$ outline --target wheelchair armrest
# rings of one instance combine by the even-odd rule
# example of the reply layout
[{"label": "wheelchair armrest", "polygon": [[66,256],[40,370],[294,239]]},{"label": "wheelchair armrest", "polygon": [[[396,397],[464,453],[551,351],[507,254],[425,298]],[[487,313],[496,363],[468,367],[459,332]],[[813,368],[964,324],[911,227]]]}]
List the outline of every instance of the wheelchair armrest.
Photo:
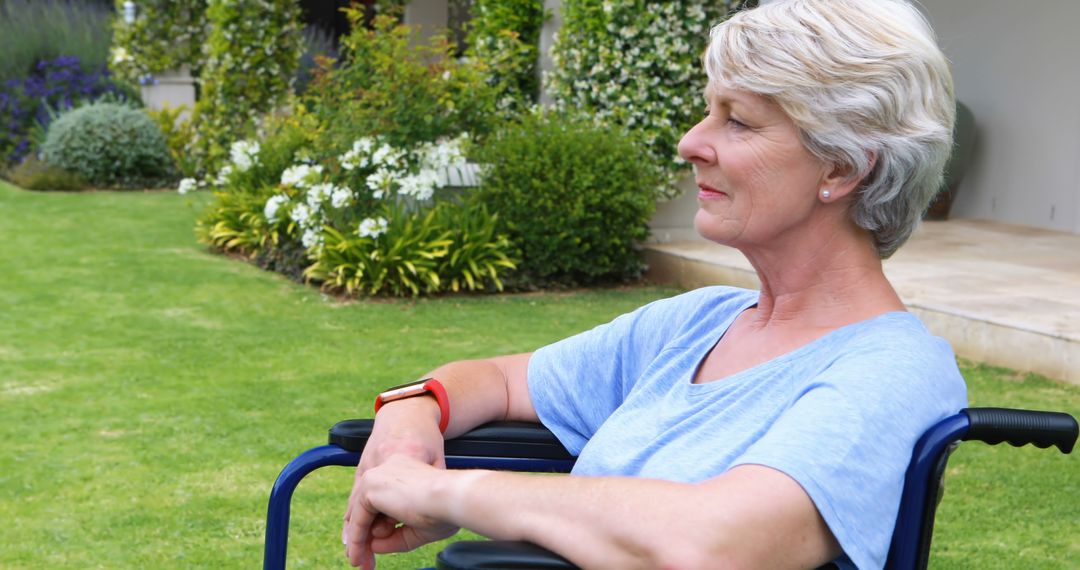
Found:
[{"label": "wheelchair armrest", "polygon": [[[567,451],[551,431],[539,424],[523,422],[493,422],[474,429],[456,438],[446,441],[445,452],[446,456],[512,458],[574,460],[574,456]],[[373,427],[374,420],[366,419],[340,421],[329,430],[329,443],[353,452],[362,452]]]},{"label": "wheelchair armrest", "polygon": [[578,567],[559,555],[531,543],[520,541],[459,541],[449,545],[437,555],[436,570],[577,570]]},{"label": "wheelchair armrest", "polygon": [[963,440],[979,440],[994,445],[1004,441],[1016,447],[1032,444],[1041,449],[1054,445],[1063,453],[1067,454],[1071,452],[1078,437],[1080,430],[1076,419],[1065,413],[998,408],[970,408],[965,411],[970,421],[970,426]]}]

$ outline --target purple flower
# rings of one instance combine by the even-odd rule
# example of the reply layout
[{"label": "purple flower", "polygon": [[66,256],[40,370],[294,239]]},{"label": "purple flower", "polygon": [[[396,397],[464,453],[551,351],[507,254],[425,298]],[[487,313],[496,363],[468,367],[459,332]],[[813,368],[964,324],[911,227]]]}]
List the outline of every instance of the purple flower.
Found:
[{"label": "purple flower", "polygon": [[71,56],[64,56],[51,60],[40,60],[29,77],[5,81],[0,91],[0,123],[7,125],[5,132],[0,132],[0,161],[16,162],[32,150],[27,135],[35,119],[46,128],[53,115],[52,109],[63,110],[96,100],[108,93],[124,96],[122,91],[112,82],[107,68],[85,71],[81,68],[79,58]]}]

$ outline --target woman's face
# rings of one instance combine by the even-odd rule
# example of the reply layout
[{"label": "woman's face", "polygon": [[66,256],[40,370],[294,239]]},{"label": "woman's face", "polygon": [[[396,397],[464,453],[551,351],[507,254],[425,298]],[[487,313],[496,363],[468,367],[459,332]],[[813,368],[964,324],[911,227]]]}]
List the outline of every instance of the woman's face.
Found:
[{"label": "woman's face", "polygon": [[678,146],[679,154],[695,166],[699,208],[695,218],[695,228],[706,239],[742,249],[762,244],[781,245],[785,239],[801,240],[813,225],[813,214],[817,208],[819,191],[830,170],[825,163],[813,156],[801,143],[796,126],[778,106],[764,97],[744,91],[732,90],[711,83],[706,92],[706,116],[685,134]]}]

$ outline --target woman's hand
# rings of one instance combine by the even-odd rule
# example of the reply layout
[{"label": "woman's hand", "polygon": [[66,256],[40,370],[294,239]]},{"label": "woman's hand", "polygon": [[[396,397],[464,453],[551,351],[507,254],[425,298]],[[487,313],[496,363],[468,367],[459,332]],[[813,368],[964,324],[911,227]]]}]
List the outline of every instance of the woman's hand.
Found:
[{"label": "woman's hand", "polygon": [[448,498],[445,491],[455,474],[403,455],[390,456],[380,465],[365,472],[359,490],[349,502],[354,514],[360,510],[379,516],[369,528],[350,523],[346,524],[346,542],[350,561],[353,565],[364,564],[366,570],[374,566],[373,554],[378,553],[403,552],[453,535],[459,528],[440,518],[435,512],[446,512],[446,506],[439,502]]},{"label": "woman's hand", "polygon": [[[374,553],[406,550],[443,537],[439,536],[424,540],[420,534],[395,528],[399,519],[390,518],[365,497],[372,478],[367,473],[394,458],[408,458],[413,462],[436,472],[445,469],[443,450],[444,440],[438,428],[438,406],[432,398],[409,398],[386,406],[380,411],[356,472],[355,480],[345,516],[342,537],[351,564],[370,570],[374,568]],[[393,541],[401,545],[412,544],[395,550],[382,548]],[[404,542],[406,536],[410,542]]]}]

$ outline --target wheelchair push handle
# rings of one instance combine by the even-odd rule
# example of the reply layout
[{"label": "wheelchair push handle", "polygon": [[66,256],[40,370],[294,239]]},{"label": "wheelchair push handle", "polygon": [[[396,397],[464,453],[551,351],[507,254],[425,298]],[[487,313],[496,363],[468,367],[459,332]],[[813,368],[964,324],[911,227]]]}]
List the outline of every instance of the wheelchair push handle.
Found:
[{"label": "wheelchair push handle", "polygon": [[1016,447],[1032,444],[1042,449],[1054,445],[1063,453],[1068,454],[1073,449],[1080,430],[1076,419],[1067,413],[997,408],[970,408],[965,411],[970,421],[970,426],[963,440],[975,440],[994,445],[1004,442]]}]

